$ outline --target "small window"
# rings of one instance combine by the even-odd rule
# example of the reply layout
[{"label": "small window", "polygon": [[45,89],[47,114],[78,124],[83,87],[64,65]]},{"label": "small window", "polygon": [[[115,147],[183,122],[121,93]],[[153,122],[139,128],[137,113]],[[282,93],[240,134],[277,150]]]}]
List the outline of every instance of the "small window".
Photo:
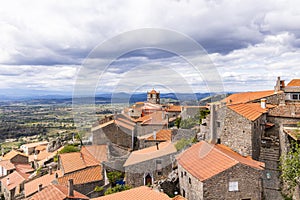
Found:
[{"label": "small window", "polygon": [[191,184],[191,178],[189,178],[189,184]]},{"label": "small window", "polygon": [[181,172],[181,177],[183,177],[183,172]]},{"label": "small window", "polygon": [[158,171],[157,174],[159,176],[163,175],[162,174],[162,171]]},{"label": "small window", "polygon": [[185,197],[186,196],[185,191],[183,188],[182,192],[182,196]]},{"label": "small window", "polygon": [[232,181],[234,182],[229,182],[229,191],[238,191],[238,182],[236,181]]},{"label": "small window", "polygon": [[298,100],[299,98],[298,99],[298,94],[293,94],[292,97],[293,100]]},{"label": "small window", "polygon": [[217,122],[217,127],[220,127],[221,125],[221,124],[218,120]]},{"label": "small window", "polygon": [[186,177],[187,174],[185,170],[184,174]]},{"label": "small window", "polygon": [[219,137],[217,140],[217,144],[221,144],[221,139]]}]

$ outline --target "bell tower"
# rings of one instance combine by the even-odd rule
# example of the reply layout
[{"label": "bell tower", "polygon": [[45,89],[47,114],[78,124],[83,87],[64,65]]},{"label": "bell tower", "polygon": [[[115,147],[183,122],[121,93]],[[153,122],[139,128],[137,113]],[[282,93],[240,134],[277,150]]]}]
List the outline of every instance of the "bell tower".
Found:
[{"label": "bell tower", "polygon": [[153,89],[149,92],[147,92],[147,102],[155,104],[160,104],[160,93],[156,91]]}]

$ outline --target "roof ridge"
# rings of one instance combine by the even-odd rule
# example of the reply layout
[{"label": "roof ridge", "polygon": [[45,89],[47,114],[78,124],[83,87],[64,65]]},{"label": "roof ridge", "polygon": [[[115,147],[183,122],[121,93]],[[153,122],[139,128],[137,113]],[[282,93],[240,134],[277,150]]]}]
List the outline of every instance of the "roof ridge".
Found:
[{"label": "roof ridge", "polygon": [[[236,161],[237,163],[236,164],[241,162],[232,157],[227,154],[219,149],[218,147],[217,149],[217,145],[213,145],[214,147],[212,148],[214,148],[219,152],[232,160]],[[234,153],[236,153],[235,151]]]}]

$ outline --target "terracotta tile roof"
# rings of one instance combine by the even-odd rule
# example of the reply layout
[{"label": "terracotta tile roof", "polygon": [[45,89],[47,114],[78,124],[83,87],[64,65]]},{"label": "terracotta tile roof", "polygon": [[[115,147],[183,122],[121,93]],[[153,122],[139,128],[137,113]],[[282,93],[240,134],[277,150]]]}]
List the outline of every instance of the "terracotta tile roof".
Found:
[{"label": "terracotta tile roof", "polygon": [[186,170],[195,177],[202,181],[206,180],[234,166],[239,163],[252,167],[259,170],[263,170],[264,163],[253,160],[250,158],[241,156],[233,151],[229,148],[223,145],[217,144],[219,145],[213,145],[208,143],[204,141],[202,141],[196,144],[195,144],[180,155],[179,155],[177,159],[179,164]]},{"label": "terracotta tile roof", "polygon": [[24,187],[24,191],[25,197],[27,197],[33,194],[38,191],[38,188],[41,183],[43,188],[51,184],[52,181],[55,180],[55,172],[51,173],[53,174],[47,174],[45,175],[30,181],[26,183],[25,183]]},{"label": "terracotta tile roof", "polygon": [[177,151],[174,145],[170,142],[163,142],[159,144],[159,150],[157,150],[157,146],[153,146],[132,152],[126,161],[124,165],[124,167],[142,162],[156,158],[157,158],[177,152]]},{"label": "terracotta tile roof", "polygon": [[127,124],[132,125],[130,126],[135,126],[136,125],[132,120],[127,118],[128,119],[126,119],[119,117],[116,119]]},{"label": "terracotta tile roof", "polygon": [[46,150],[47,145],[46,147],[46,145],[41,145],[39,146],[38,146],[34,149],[37,151],[41,151]]},{"label": "terracotta tile roof", "polygon": [[68,187],[60,185],[56,185],[50,184],[52,185],[49,185],[41,191],[33,195],[30,199],[31,200],[64,200],[68,198],[71,199],[89,199],[88,197],[74,190],[74,196],[69,196],[68,193]]},{"label": "terracotta tile roof", "polygon": [[67,185],[69,179],[73,179],[75,185],[80,184],[84,184],[98,181],[103,180],[102,173],[102,167],[100,166],[94,166],[96,167],[91,167],[87,168],[74,172],[67,174],[57,179],[59,184],[63,185]]},{"label": "terracotta tile roof", "polygon": [[172,199],[170,198],[165,194],[154,190],[146,186],[143,186],[139,187],[124,191],[101,197],[95,198],[92,200],[168,200]]},{"label": "terracotta tile roof", "polygon": [[15,165],[13,163],[12,164],[10,160],[1,160],[0,162],[0,166],[1,166],[7,170],[11,170],[15,169]]},{"label": "terracotta tile roof", "polygon": [[67,173],[82,169],[86,167],[86,165],[84,161],[80,152],[74,152],[70,153],[66,153],[62,154],[59,155],[61,162],[64,173]]},{"label": "terracotta tile roof", "polygon": [[290,81],[287,85],[288,86],[300,86],[300,79],[294,79]]},{"label": "terracotta tile roof", "polygon": [[170,106],[166,109],[168,112],[181,112],[182,107],[177,105],[172,105]]},{"label": "terracotta tile roof", "polygon": [[150,114],[139,118],[135,120],[137,121],[135,122],[140,122],[140,123],[145,125],[148,124],[165,124],[167,123],[167,119],[165,119],[165,115],[164,111],[157,111],[155,112]]},{"label": "terracotta tile roof", "polygon": [[262,106],[258,103],[242,103],[240,104],[228,105],[228,109],[229,108],[237,113],[250,120],[253,121],[255,120],[262,115],[262,114],[267,112],[268,110],[268,108],[264,109],[260,107]]},{"label": "terracotta tile roof", "polygon": [[[257,100],[259,100],[266,97],[271,96],[275,94],[274,90],[266,90],[268,91],[264,91],[246,92],[233,94],[229,96],[222,100],[222,102],[226,102],[227,104],[231,104],[244,103],[251,102]],[[283,93],[283,91],[280,91],[276,93]]]},{"label": "terracotta tile roof", "polygon": [[172,200],[187,200],[187,199],[180,195],[178,195],[174,197],[173,196]]},{"label": "terracotta tile roof", "polygon": [[20,152],[15,150],[12,150],[6,154],[2,157],[2,160],[10,160],[16,156],[19,155],[21,155],[25,157],[29,157],[28,156]]},{"label": "terracotta tile roof", "polygon": [[16,170],[25,174],[25,173],[29,173],[34,171],[34,170],[30,164],[16,163],[15,162],[15,166]]},{"label": "terracotta tile roof", "polygon": [[88,151],[84,146],[80,152],[76,152],[61,154],[59,155],[64,173],[68,173],[73,172],[78,170],[83,169],[87,167],[99,165],[100,164],[93,155],[91,155],[89,151]]},{"label": "terracotta tile roof", "polygon": [[153,89],[149,92],[148,93],[152,94],[156,94],[160,92],[157,92],[157,91]]},{"label": "terracotta tile roof", "polygon": [[102,161],[106,161],[108,160],[107,155],[108,148],[107,145],[92,145],[90,146],[83,146],[81,151],[85,151],[82,149],[85,148],[85,150],[89,152],[98,162],[99,163],[104,162]]},{"label": "terracotta tile roof", "polygon": [[[1,179],[1,186],[6,188],[7,190],[11,190],[15,188],[19,185],[27,180],[29,176],[29,174],[24,174],[18,171],[14,171],[14,172]],[[7,185],[7,178],[9,178],[9,185]]]},{"label": "terracotta tile roof", "polygon": [[149,138],[148,136],[147,140],[154,141],[171,141],[172,135],[172,130],[160,129],[162,130],[159,130],[156,134],[156,139],[154,139],[153,133]]}]

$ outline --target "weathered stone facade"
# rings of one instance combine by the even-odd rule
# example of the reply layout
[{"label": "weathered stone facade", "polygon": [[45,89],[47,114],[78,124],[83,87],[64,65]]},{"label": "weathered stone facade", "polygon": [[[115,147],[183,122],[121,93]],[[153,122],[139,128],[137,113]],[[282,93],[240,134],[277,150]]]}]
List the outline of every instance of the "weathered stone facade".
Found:
[{"label": "weathered stone facade", "polygon": [[93,136],[93,145],[99,145],[106,144],[109,142],[131,149],[133,146],[134,148],[135,137],[134,137],[136,133],[134,129],[134,131],[128,130],[125,129],[127,128],[121,128],[117,126],[113,123],[111,123],[101,128],[97,129],[96,129],[92,132]]},{"label": "weathered stone facade", "polygon": [[[181,190],[180,191],[181,195],[184,196],[189,200],[222,200],[229,199],[227,200],[238,199],[253,199],[258,200],[262,199],[262,186],[261,182],[262,172],[258,170],[252,168],[241,164],[238,164],[202,182],[193,176],[189,173],[182,167],[178,165],[179,182]],[[230,181],[238,182],[238,191],[229,191],[229,183]]]},{"label": "weathered stone facade", "polygon": [[[172,170],[175,160],[175,154],[170,154],[164,156],[153,159],[138,163],[133,165],[125,166],[125,176],[126,184],[136,187],[140,186],[147,185],[146,181],[146,177],[149,176],[151,177],[151,185],[155,182],[159,180],[167,177]],[[161,161],[161,167],[158,167],[161,169],[158,169],[157,161]]]},{"label": "weathered stone facade", "polygon": [[[258,118],[254,122],[244,117],[232,110],[226,106],[223,106],[216,110],[216,116],[215,123],[218,141],[220,143],[228,146],[235,151],[244,156],[250,156],[254,159],[258,160],[260,151],[261,142],[261,138],[264,132],[264,124],[266,120],[266,115],[264,114]],[[206,137],[205,135],[206,140],[210,141],[210,131],[206,131]]]}]

